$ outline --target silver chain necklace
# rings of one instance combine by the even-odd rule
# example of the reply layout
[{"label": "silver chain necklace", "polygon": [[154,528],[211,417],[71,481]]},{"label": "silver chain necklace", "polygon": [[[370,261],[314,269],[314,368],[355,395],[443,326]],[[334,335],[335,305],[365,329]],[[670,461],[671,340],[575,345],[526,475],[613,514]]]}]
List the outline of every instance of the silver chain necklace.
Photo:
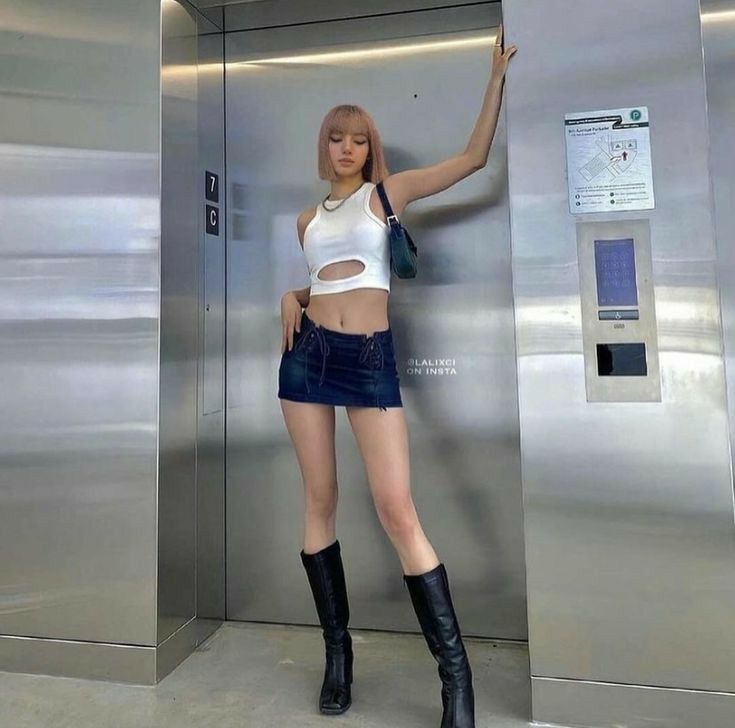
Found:
[{"label": "silver chain necklace", "polygon": [[360,186],[346,197],[341,199],[338,204],[334,207],[330,208],[326,207],[325,202],[328,201],[329,193],[322,202],[322,206],[325,211],[330,212],[336,211],[338,209],[351,197],[358,191],[360,190],[365,183],[363,182]]}]

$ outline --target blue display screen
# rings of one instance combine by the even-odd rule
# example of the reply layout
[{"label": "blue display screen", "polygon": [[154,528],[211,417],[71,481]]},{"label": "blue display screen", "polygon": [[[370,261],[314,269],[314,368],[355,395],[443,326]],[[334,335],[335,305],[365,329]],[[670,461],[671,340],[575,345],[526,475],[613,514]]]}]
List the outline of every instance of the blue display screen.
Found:
[{"label": "blue display screen", "polygon": [[594,240],[594,249],[597,286],[598,305],[603,306],[638,305],[636,281],[634,239],[619,239],[617,240]]}]

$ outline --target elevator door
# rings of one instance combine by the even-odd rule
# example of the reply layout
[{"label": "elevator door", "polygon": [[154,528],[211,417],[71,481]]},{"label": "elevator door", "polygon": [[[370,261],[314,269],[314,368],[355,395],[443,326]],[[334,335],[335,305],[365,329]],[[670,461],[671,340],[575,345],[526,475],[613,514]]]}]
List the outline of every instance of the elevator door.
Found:
[{"label": "elevator door", "polygon": [[[226,33],[226,171],[228,200],[226,520],[227,619],[316,625],[316,614],[299,556],[303,533],[303,491],[298,465],[276,395],[281,333],[280,298],[285,290],[308,286],[307,266],[296,235],[296,215],[328,194],[330,185],[317,177],[317,137],[324,114],[337,103],[356,103],[370,111],[380,131],[390,172],[430,165],[465,149],[479,112],[490,71],[492,45],[498,20],[497,3]],[[527,640],[521,482],[507,192],[505,131],[502,116],[488,166],[443,192],[410,204],[402,219],[419,246],[419,275],[412,281],[393,279],[389,310],[411,447],[412,493],[426,534],[448,570],[458,614],[466,635]],[[336,432],[339,502],[337,537],[341,542],[354,627],[416,631],[417,625],[403,581],[400,562],[374,511],[363,464],[344,409],[338,406]]]}]

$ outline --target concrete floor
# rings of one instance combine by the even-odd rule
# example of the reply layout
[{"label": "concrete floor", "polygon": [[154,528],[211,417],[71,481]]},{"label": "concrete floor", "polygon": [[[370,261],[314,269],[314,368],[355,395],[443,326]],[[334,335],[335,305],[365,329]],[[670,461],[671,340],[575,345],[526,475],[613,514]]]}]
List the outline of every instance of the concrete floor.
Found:
[{"label": "concrete floor", "polygon": [[[351,629],[355,657],[352,707],[342,716],[322,716],[316,707],[324,668],[322,633],[317,627],[270,625],[231,621],[225,623],[157,686],[136,686],[98,681],[0,672],[0,725],[4,728],[249,728],[389,728],[439,728],[441,715],[440,684],[435,664],[421,635],[390,633]],[[474,674],[477,728],[519,728],[534,725],[530,721],[529,661],[526,647],[465,639]]]}]

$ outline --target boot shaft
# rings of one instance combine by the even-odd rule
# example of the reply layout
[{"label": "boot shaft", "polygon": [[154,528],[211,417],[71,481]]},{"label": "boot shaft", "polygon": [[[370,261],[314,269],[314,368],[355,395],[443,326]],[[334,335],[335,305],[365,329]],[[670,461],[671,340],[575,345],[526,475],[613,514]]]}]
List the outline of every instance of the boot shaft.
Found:
[{"label": "boot shaft", "polygon": [[472,674],[452,600],[446,570],[442,562],[437,567],[423,574],[417,575],[404,575],[404,580],[407,586],[414,609],[428,647],[438,664],[440,679],[449,691],[469,687],[472,683]]},{"label": "boot shaft", "polygon": [[307,554],[302,550],[300,554],[307,576],[314,600],[320,624],[324,631],[325,640],[329,642],[342,642],[349,620],[349,603],[339,541],[337,541],[314,554]]},{"label": "boot shaft", "polygon": [[441,728],[475,728],[473,677],[452,602],[447,574],[444,565],[440,563],[436,568],[420,575],[403,575],[429,650],[437,662],[442,688],[441,694],[443,710]]}]

